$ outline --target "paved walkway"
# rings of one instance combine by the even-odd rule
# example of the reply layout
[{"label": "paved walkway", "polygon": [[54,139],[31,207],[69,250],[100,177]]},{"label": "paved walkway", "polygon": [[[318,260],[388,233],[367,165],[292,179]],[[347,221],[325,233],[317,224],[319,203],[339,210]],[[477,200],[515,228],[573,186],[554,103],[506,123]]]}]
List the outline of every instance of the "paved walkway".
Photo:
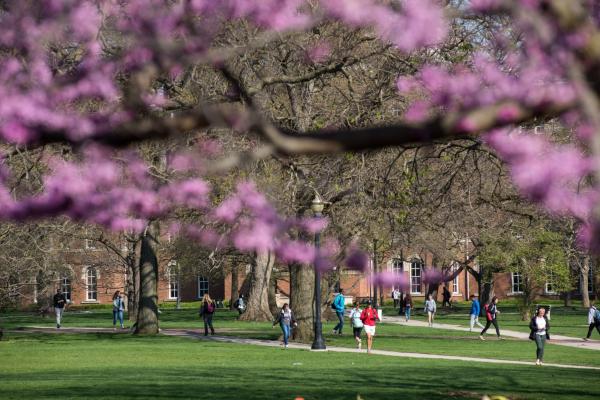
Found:
[{"label": "paved walkway", "polygon": [[[584,341],[580,338],[571,337],[560,335],[553,335],[551,330],[551,340],[546,343],[572,347],[596,350],[600,350],[600,341]],[[383,316],[383,322],[409,326],[422,327],[428,327],[428,322],[417,320],[412,319],[408,322],[406,322],[404,317],[396,316]],[[500,331],[502,336],[526,340],[529,340],[529,333],[510,330],[504,330],[500,325]],[[470,332],[468,327],[453,324],[434,323],[432,329],[443,329]],[[486,334],[495,336],[495,331],[492,325]],[[467,319],[465,323],[469,323]]]},{"label": "paved walkway", "polygon": [[[378,350],[372,350],[372,354],[396,357],[443,360],[462,361],[470,362],[500,364],[519,365],[535,366],[534,362],[517,361],[487,358],[466,357],[446,355],[415,353]],[[204,336],[200,330],[187,330],[167,329],[160,333],[170,336],[186,337],[198,339],[229,343],[233,343],[249,345],[255,345],[280,348],[282,344],[278,341],[268,340],[261,340],[235,337],[221,336]],[[571,365],[562,364],[544,363],[544,367],[554,367],[572,369],[595,370],[600,370],[600,367]],[[360,351],[352,348],[328,346],[326,351],[332,352],[357,353]],[[310,350],[310,346],[306,344],[294,343],[290,343],[289,347],[293,349]],[[365,354],[365,349],[360,352]]]},{"label": "paved walkway", "polygon": [[[227,343],[233,343],[249,345],[255,345],[280,348],[282,344],[278,341],[272,340],[263,340],[243,338],[230,336],[203,336],[203,330],[181,329],[162,329],[161,334],[169,336],[181,337],[222,342]],[[372,350],[372,354],[396,357],[427,359],[462,361],[484,363],[518,365],[524,365],[533,366],[533,362],[470,357],[403,352],[380,350]],[[72,328],[65,327],[58,329],[50,327],[25,327],[14,330],[9,330],[6,332],[54,333],[59,334],[90,333],[129,333],[129,329],[95,328],[74,327]],[[545,363],[544,366],[572,369],[589,370],[600,370],[600,367]],[[332,352],[355,353],[360,352],[353,348],[332,346],[328,346],[326,351]],[[310,350],[310,346],[306,344],[296,343],[290,343],[289,347],[293,349]],[[410,325],[420,326],[421,321],[413,321]],[[392,321],[386,321],[386,316],[383,321],[395,323]],[[362,354],[367,353],[363,349]],[[439,328],[444,327],[441,323]]]}]

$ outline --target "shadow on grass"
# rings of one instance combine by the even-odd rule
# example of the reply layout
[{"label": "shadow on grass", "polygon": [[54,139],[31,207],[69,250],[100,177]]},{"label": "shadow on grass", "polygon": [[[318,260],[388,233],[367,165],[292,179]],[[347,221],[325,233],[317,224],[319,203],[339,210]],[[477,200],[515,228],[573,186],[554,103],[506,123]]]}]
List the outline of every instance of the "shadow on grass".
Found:
[{"label": "shadow on grass", "polygon": [[520,398],[551,399],[591,399],[598,395],[576,383],[583,378],[580,372],[560,371],[562,380],[573,383],[567,387],[563,385],[542,384],[545,373],[534,369],[504,368],[500,369],[447,366],[407,365],[403,362],[396,365],[385,363],[386,369],[378,369],[376,363],[356,363],[356,367],[337,368],[333,365],[313,368],[295,367],[288,363],[286,368],[275,369],[268,367],[243,368],[239,360],[232,360],[231,365],[216,366],[199,364],[176,368],[142,367],[122,369],[114,368],[91,368],[84,370],[65,367],[58,378],[56,371],[12,374],[0,374],[0,396],[7,399],[12,398],[38,399],[49,398],[83,398],[87,399],[106,398],[168,398],[185,399],[189,398],[267,400],[295,399],[298,395],[308,399],[334,400],[339,399],[354,399],[358,393],[367,400],[400,398],[405,399],[470,399],[479,398],[484,394],[503,393]]}]

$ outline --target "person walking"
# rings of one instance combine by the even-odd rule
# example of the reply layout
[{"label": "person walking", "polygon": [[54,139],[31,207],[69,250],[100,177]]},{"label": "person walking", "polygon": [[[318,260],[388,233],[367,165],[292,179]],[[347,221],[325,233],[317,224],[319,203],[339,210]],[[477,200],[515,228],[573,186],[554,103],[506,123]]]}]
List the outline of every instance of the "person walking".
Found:
[{"label": "person walking", "polygon": [[121,329],[124,329],[124,320],[123,316],[124,312],[124,304],[123,299],[119,290],[117,290],[114,294],[112,298],[113,302],[113,329],[117,329],[116,328],[117,319],[120,323]]},{"label": "person walking", "polygon": [[394,308],[398,308],[399,307],[400,297],[400,293],[395,287],[392,292],[392,296],[394,304]]},{"label": "person walking", "polygon": [[590,338],[594,328],[600,333],[600,310],[598,310],[592,303],[588,311],[588,326],[589,324],[587,336],[582,340],[588,341]]},{"label": "person walking", "polygon": [[243,294],[241,294],[239,298],[234,302],[234,309],[235,307],[238,311],[239,315],[240,315],[244,312],[245,308],[245,302],[243,296]]},{"label": "person walking", "polygon": [[490,302],[490,303],[485,305],[486,317],[486,324],[480,334],[480,340],[486,340],[483,336],[492,324],[494,325],[498,339],[501,339],[499,328],[497,321],[497,314],[501,313],[497,309],[498,298],[495,295]]},{"label": "person walking", "polygon": [[56,293],[53,297],[53,304],[55,312],[56,318],[56,326],[58,330],[61,326],[63,313],[67,303],[66,299],[64,295],[59,288]]},{"label": "person walking", "polygon": [[480,328],[484,328],[484,327],[479,321],[479,316],[481,309],[479,300],[477,294],[472,294],[470,297],[472,302],[470,314],[470,327],[469,331],[472,332],[474,325],[477,324]]},{"label": "person walking", "polygon": [[350,318],[354,336],[357,345],[357,349],[360,350],[362,345],[361,335],[364,325],[361,319],[362,311],[358,302],[356,302],[353,309],[350,312]]},{"label": "person walking", "polygon": [[411,314],[411,310],[413,306],[412,301],[410,294],[407,294],[405,297],[404,302],[404,306],[406,322],[407,322],[410,320]]},{"label": "person walking", "polygon": [[337,325],[333,328],[333,333],[336,334],[342,335],[343,326],[344,324],[344,320],[345,302],[343,294],[343,289],[340,288],[338,293],[333,300],[332,307],[336,313],[336,315],[339,321]]},{"label": "person walking", "polygon": [[536,344],[536,365],[543,365],[543,359],[544,353],[545,341],[550,339],[549,331],[550,327],[548,320],[545,314],[545,308],[541,307],[538,310],[536,315],[531,319],[529,327],[530,327],[530,332],[529,339],[534,340]]},{"label": "person walking", "polygon": [[283,340],[284,348],[287,349],[288,347],[288,343],[291,332],[292,327],[297,325],[292,312],[289,307],[288,303],[285,303],[279,313],[277,317],[273,323],[273,327],[277,324],[279,324],[283,333]]},{"label": "person walking", "polygon": [[373,338],[375,335],[376,322],[380,319],[377,310],[373,309],[371,301],[367,301],[367,307],[362,311],[360,319],[363,323],[365,332],[367,335],[367,353],[370,353],[372,348]]},{"label": "person walking", "polygon": [[442,306],[445,307],[452,307],[451,301],[451,297],[452,297],[450,292],[446,286],[444,286],[443,289],[443,302]]},{"label": "person walking", "polygon": [[203,319],[204,325],[204,336],[208,336],[208,329],[210,328],[211,335],[214,335],[215,333],[212,322],[213,317],[216,307],[215,303],[210,297],[207,292],[203,297],[200,307],[200,315]]},{"label": "person walking", "polygon": [[430,294],[427,299],[425,303],[424,311],[427,312],[428,318],[428,326],[432,328],[435,315],[437,308],[435,300],[434,300],[432,295]]}]

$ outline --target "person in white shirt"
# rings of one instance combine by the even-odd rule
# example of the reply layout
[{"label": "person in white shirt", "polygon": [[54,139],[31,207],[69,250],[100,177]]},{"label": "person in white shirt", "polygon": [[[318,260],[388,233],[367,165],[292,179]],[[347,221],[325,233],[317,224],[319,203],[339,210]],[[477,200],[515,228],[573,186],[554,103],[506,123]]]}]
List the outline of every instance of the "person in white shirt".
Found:
[{"label": "person in white shirt", "polygon": [[364,325],[361,320],[361,316],[362,310],[361,310],[358,302],[356,302],[354,306],[350,312],[350,316],[351,324],[353,328],[353,332],[355,340],[357,344],[357,350],[361,350],[362,341],[361,339],[361,335]]},{"label": "person in white shirt", "polygon": [[530,326],[530,330],[531,330],[529,338],[535,341],[536,345],[536,365],[542,365],[544,353],[545,341],[550,339],[549,331],[550,327],[547,317],[545,315],[546,308],[540,307],[537,312],[535,316],[531,319]]},{"label": "person in white shirt", "polygon": [[596,328],[599,333],[600,333],[600,314],[595,306],[592,304],[589,309],[588,314],[588,326],[589,324],[587,336],[583,339],[587,342],[590,338],[594,328]]},{"label": "person in white shirt", "polygon": [[399,306],[400,300],[400,293],[398,289],[394,289],[392,292],[392,296],[394,303],[394,308],[396,308]]}]

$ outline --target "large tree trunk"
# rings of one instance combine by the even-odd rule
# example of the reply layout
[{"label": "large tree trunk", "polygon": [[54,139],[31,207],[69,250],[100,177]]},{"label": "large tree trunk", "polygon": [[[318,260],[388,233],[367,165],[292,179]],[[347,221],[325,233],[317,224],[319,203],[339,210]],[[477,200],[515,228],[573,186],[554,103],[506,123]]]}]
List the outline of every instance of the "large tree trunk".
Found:
[{"label": "large tree trunk", "polygon": [[140,262],[137,256],[137,242],[128,242],[127,267],[127,277],[126,288],[128,319],[134,322],[137,318],[139,307],[140,270],[139,268]]},{"label": "large tree trunk", "polygon": [[268,290],[268,298],[269,308],[272,315],[277,315],[278,311],[278,308],[276,300],[277,277],[275,273],[272,273]]},{"label": "large tree trunk", "polygon": [[583,264],[581,270],[581,286],[580,290],[582,298],[582,304],[584,308],[590,308],[590,301],[588,289],[589,281],[590,258],[588,254],[584,257]]},{"label": "large tree trunk", "polygon": [[572,292],[570,291],[568,291],[564,293],[564,307],[572,307]]},{"label": "large tree trunk", "polygon": [[312,268],[298,264],[293,264],[289,266],[290,272],[290,306],[294,313],[298,326],[294,330],[294,340],[302,342],[311,342],[314,337],[314,315],[313,311],[314,307],[314,272]]},{"label": "large tree trunk", "polygon": [[158,263],[156,254],[157,250],[159,230],[159,225],[157,221],[152,221],[149,225],[142,239],[140,258],[140,282],[139,305],[135,333],[138,334],[157,334],[159,329],[158,322],[158,297],[157,293]]},{"label": "large tree trunk", "polygon": [[246,311],[240,316],[240,320],[251,321],[271,321],[273,317],[269,309],[268,292],[272,270],[274,262],[274,257],[272,253],[268,252],[263,252],[256,255],[253,259],[250,280],[250,286]]},{"label": "large tree trunk", "polygon": [[233,261],[231,268],[231,289],[230,308],[231,310],[235,309],[234,305],[235,301],[239,298],[239,277],[238,273],[239,269],[238,266],[237,261]]}]

